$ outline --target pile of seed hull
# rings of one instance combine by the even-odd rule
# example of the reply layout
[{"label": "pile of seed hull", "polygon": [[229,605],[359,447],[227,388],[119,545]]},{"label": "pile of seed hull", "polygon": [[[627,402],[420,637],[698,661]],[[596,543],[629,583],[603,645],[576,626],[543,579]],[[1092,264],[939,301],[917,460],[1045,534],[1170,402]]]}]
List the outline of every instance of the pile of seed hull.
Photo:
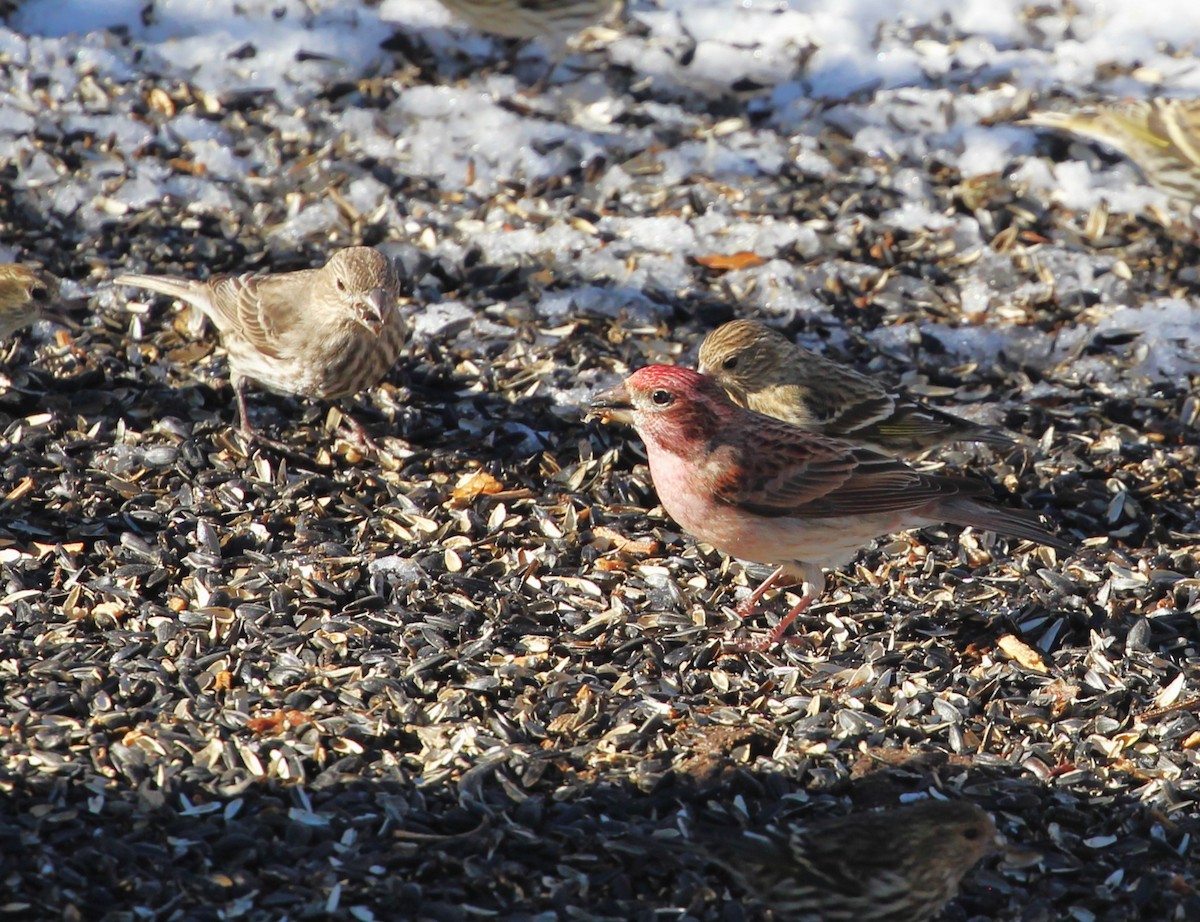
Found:
[{"label": "pile of seed hull", "polygon": [[[977,865],[944,919],[1076,921],[1198,918],[1195,830],[1199,728],[1197,430],[1194,342],[1111,322],[1118,310],[1197,296],[1195,233],[1171,215],[1072,213],[1003,174],[968,178],[937,158],[871,155],[852,143],[847,114],[870,111],[886,92],[813,109],[800,125],[774,118],[772,86],[688,86],[682,57],[671,80],[648,80],[603,43],[533,92],[545,64],[534,51],[471,39],[396,29],[375,72],[221,98],[143,54],[136,34],[93,33],[77,57],[7,32],[0,84],[30,112],[30,126],[0,144],[0,242],[17,260],[40,262],[88,300],[66,326],[42,322],[5,345],[0,419],[0,917],[51,919],[760,919],[769,911],[700,849],[697,829],[798,823],[897,803],[923,793],[972,800],[991,812],[1013,851]],[[922,463],[991,481],[1001,501],[1040,509],[1076,547],[1068,554],[946,526],[887,538],[866,549],[797,624],[796,642],[763,653],[731,651],[729,643],[768,629],[796,597],[775,597],[747,624],[733,610],[765,571],[692,542],[661,510],[633,431],[582,420],[585,395],[650,362],[689,363],[706,332],[736,316],[754,316],[939,405],[1022,435],[1018,451],[954,445]],[[287,452],[247,443],[238,435],[226,361],[215,335],[175,303],[110,287],[115,274],[283,270],[321,264],[333,247],[377,244],[401,264],[414,339],[385,383],[343,409],[252,391],[251,419]],[[405,95],[442,87],[483,99],[543,141],[550,172],[442,182],[345,126],[402,126]],[[180,117],[210,128],[248,169],[234,177],[202,165],[213,151],[170,131]],[[732,177],[719,155],[730,137],[754,138],[779,159]],[[894,219],[916,182],[942,227],[905,227]],[[131,204],[121,186],[151,172],[174,191]],[[605,97],[620,111],[589,144],[586,113]],[[351,412],[379,445],[374,452],[345,439],[340,413]],[[979,283],[993,286],[987,311],[960,295]],[[124,114],[142,133],[88,128]],[[1068,157],[1067,145],[1046,139],[1031,157]],[[385,191],[372,211],[354,203],[373,182]],[[673,245],[678,225],[696,227],[692,250]],[[1095,170],[1126,167],[1092,150]]]}]

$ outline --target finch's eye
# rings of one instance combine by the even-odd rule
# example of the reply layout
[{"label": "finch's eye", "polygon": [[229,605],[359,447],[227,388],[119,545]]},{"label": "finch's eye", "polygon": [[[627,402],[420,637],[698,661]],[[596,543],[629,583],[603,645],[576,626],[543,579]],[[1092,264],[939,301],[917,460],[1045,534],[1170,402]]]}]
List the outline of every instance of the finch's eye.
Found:
[{"label": "finch's eye", "polygon": [[969,841],[974,841],[980,837],[980,832],[976,829],[968,829],[963,832],[963,837]]},{"label": "finch's eye", "polygon": [[33,300],[40,301],[44,300],[48,294],[48,290],[43,286],[38,285],[33,287],[28,291]]},{"label": "finch's eye", "polygon": [[738,364],[738,356],[730,356],[723,361],[722,366],[723,370],[730,371],[735,370]]},{"label": "finch's eye", "polygon": [[666,389],[657,389],[652,392],[651,397],[652,402],[657,406],[664,407],[670,405],[674,400],[674,395]]},{"label": "finch's eye", "polygon": [[346,283],[341,279],[339,278],[334,281],[339,292],[344,292],[346,289]]}]

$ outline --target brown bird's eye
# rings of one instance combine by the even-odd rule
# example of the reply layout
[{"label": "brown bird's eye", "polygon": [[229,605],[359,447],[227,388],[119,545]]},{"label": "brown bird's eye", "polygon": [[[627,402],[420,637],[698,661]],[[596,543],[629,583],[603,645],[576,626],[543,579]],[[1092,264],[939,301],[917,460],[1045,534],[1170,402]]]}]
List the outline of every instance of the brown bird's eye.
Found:
[{"label": "brown bird's eye", "polygon": [[652,402],[656,405],[662,407],[668,406],[674,401],[674,397],[668,390],[662,389],[657,389],[652,392],[651,397]]},{"label": "brown bird's eye", "polygon": [[969,841],[974,841],[980,837],[980,832],[976,829],[968,829],[963,832],[963,836]]},{"label": "brown bird's eye", "polygon": [[48,294],[48,290],[43,286],[38,285],[33,287],[28,291],[33,300],[40,301],[44,300]]},{"label": "brown bird's eye", "polygon": [[727,371],[731,371],[737,368],[738,360],[738,356],[730,356],[723,361],[722,368]]},{"label": "brown bird's eye", "polygon": [[334,281],[339,292],[343,292],[347,289],[344,281],[340,277]]}]

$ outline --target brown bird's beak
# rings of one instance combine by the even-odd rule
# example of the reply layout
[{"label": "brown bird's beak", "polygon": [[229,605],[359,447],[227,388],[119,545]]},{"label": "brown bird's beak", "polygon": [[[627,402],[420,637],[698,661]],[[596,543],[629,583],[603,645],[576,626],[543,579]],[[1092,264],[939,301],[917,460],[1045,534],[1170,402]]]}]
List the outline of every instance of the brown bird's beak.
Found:
[{"label": "brown bird's beak", "polygon": [[622,384],[596,394],[586,409],[585,420],[596,416],[607,421],[613,421],[623,423],[633,423],[633,408],[630,396],[624,385]]},{"label": "brown bird's beak", "polygon": [[359,300],[356,306],[356,319],[362,325],[377,336],[382,332],[387,301],[387,296],[382,289],[373,289]]},{"label": "brown bird's beak", "polygon": [[42,318],[66,327],[74,331],[82,330],[82,324],[72,315],[86,309],[89,303],[89,298],[85,296],[70,298],[60,297],[55,305],[44,312]]}]

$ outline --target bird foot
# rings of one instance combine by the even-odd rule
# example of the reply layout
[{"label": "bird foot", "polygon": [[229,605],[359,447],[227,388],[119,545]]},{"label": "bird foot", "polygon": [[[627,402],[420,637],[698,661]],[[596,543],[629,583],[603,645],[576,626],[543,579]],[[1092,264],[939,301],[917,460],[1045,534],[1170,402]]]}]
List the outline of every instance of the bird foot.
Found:
[{"label": "bird foot", "polygon": [[383,451],[379,445],[367,432],[361,423],[348,416],[343,418],[345,425],[340,428],[339,433],[364,454],[368,452],[378,454]]},{"label": "bird foot", "polygon": [[737,640],[732,640],[725,643],[724,648],[725,652],[765,652],[779,644],[809,647],[809,642],[807,637],[797,635],[785,636],[777,628],[768,634]]},{"label": "bird foot", "polygon": [[[789,628],[795,621],[809,606],[815,598],[815,594],[807,591],[798,603],[784,616],[773,630],[767,635],[764,640],[739,642],[749,644],[741,648],[749,650],[766,650],[781,642],[790,643],[804,643],[804,637],[785,637]],[[752,610],[757,607],[758,598],[753,595],[743,605],[738,607],[738,614],[744,616],[742,608],[747,606]]]},{"label": "bird foot", "polygon": [[383,454],[384,450],[375,442],[361,422],[347,412],[340,410],[335,410],[335,415],[331,417],[336,421],[336,434],[349,443],[363,455],[373,453],[377,455]]},{"label": "bird foot", "polygon": [[752,598],[748,598],[736,606],[734,610],[736,616],[743,620],[747,619],[755,614],[757,610],[759,600]]},{"label": "bird foot", "polygon": [[314,459],[298,452],[286,444],[247,427],[239,427],[237,431],[245,446],[245,454],[249,457],[251,449],[255,447],[267,449],[295,463],[310,467],[314,464]]}]

